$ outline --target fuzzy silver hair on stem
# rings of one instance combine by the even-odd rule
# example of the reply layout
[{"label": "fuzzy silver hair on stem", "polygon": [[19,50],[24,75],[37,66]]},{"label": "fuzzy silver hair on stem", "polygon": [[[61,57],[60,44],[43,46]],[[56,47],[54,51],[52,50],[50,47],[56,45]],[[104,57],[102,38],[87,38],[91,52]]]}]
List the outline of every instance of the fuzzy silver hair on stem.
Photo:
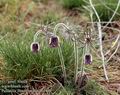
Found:
[{"label": "fuzzy silver hair on stem", "polygon": [[[93,4],[92,0],[89,0],[91,6],[93,11],[95,14],[98,20],[97,24],[98,30],[99,41],[100,45],[99,44],[100,51],[102,62],[104,72],[105,78],[108,82],[109,81],[106,68],[105,65],[105,57],[103,51],[103,47],[102,38],[102,34],[101,21],[99,16]],[[120,0],[119,1],[120,3]]]},{"label": "fuzzy silver hair on stem", "polygon": [[33,42],[31,45],[31,51],[35,53],[39,52],[40,48],[40,46],[38,42]]},{"label": "fuzzy silver hair on stem", "polygon": [[[69,27],[63,23],[59,23],[55,26],[54,31],[55,36],[56,34],[58,29],[61,28],[65,29],[64,33],[65,32],[67,32],[67,33],[69,36],[69,38],[71,34],[71,38],[69,39],[74,39],[73,44],[74,42],[74,48],[75,62],[75,82],[76,84],[78,70],[78,66],[79,62],[78,59],[78,46],[77,45],[78,41],[76,39],[76,33],[71,29],[69,28],[71,27]],[[62,53],[61,47],[58,48],[59,52],[59,55],[61,59],[61,64],[63,72],[65,79],[66,81],[66,70],[64,61]],[[63,34],[63,36],[64,36],[64,35]]]}]

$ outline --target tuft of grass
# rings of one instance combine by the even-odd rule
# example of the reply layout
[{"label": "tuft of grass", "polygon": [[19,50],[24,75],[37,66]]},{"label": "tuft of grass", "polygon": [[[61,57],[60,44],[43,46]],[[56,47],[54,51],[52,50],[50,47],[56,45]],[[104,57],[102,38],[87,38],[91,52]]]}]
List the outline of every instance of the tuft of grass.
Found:
[{"label": "tuft of grass", "polygon": [[85,87],[83,87],[81,91],[81,95],[109,95],[107,91],[98,83],[94,80],[88,80],[88,81]]},{"label": "tuft of grass", "polygon": [[84,0],[61,0],[61,3],[63,7],[67,9],[71,9],[81,7],[85,4]]},{"label": "tuft of grass", "polygon": [[[51,48],[47,46],[49,45],[44,45],[47,43],[43,41],[41,42],[40,40],[41,46],[41,50],[38,54],[37,52],[36,54],[30,51],[30,45],[32,42],[31,38],[29,33],[27,34],[28,38],[24,38],[24,40],[19,37],[18,38],[20,39],[15,39],[15,41],[10,40],[5,40],[0,42],[0,52],[3,57],[5,62],[4,69],[5,75],[13,78],[18,79],[34,78],[34,76],[42,77],[43,76],[49,76],[47,75],[53,76],[57,76],[61,74],[62,74],[62,72],[60,60],[57,48]],[[67,41],[66,43],[64,40],[64,43],[61,43],[61,47],[64,59],[65,64],[66,66],[66,70],[72,66],[74,65],[74,60],[73,47],[71,43]],[[70,73],[72,72],[66,72],[70,74]]]},{"label": "tuft of grass", "polygon": [[[100,16],[101,21],[109,21],[113,14],[117,6],[118,2],[118,0],[92,0],[96,10],[97,11],[99,16]],[[120,15],[120,7],[119,7],[117,12],[113,19],[114,20],[118,20]],[[93,16],[93,20],[96,21],[97,21],[97,18],[94,12]],[[91,8],[89,7],[88,7],[89,9]]]},{"label": "tuft of grass", "polygon": [[35,5],[34,2],[33,2],[29,0],[0,0],[0,14],[1,12],[0,17],[0,31],[3,33],[7,32],[5,31],[13,32],[17,32],[19,28],[24,27],[22,26],[26,27],[25,26],[26,21],[28,21],[30,17],[28,17],[28,15],[33,13],[33,9],[35,9]]},{"label": "tuft of grass", "polygon": [[81,87],[80,92],[76,92],[74,87],[71,88],[70,86],[68,87],[64,87],[65,90],[62,89],[58,90],[56,94],[54,95],[116,95],[118,94],[111,93],[111,94],[105,89],[104,88],[103,86],[102,86],[94,80],[88,80],[86,85],[84,85],[86,86],[82,88]]},{"label": "tuft of grass", "polygon": [[53,22],[57,22],[59,20],[59,16],[53,12],[48,11],[46,14],[44,14],[41,20],[41,22],[45,24],[49,24]]}]

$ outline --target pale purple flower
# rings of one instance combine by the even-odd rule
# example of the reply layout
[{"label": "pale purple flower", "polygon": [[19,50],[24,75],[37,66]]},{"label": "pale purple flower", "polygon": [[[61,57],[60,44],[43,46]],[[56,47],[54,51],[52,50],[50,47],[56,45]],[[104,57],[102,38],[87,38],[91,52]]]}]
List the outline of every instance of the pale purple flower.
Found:
[{"label": "pale purple flower", "polygon": [[84,63],[87,64],[91,64],[92,60],[92,56],[90,54],[86,54],[84,58]]},{"label": "pale purple flower", "polygon": [[57,36],[51,36],[49,40],[49,43],[50,47],[58,47],[59,45],[59,37]]},{"label": "pale purple flower", "polygon": [[31,51],[36,53],[40,50],[40,46],[38,42],[33,42],[31,45]]}]

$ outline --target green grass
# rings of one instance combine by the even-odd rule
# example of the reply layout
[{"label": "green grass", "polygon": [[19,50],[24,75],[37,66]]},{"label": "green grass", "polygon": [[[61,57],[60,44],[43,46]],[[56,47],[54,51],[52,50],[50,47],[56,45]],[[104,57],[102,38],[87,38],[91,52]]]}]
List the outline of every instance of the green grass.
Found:
[{"label": "green grass", "polygon": [[63,89],[58,90],[55,95],[118,95],[115,93],[108,94],[110,93],[107,91],[108,90],[104,88],[104,87],[94,80],[88,80],[87,84],[82,88],[78,90],[80,90],[80,92],[76,93],[75,92],[75,88],[74,87],[70,88],[72,87],[65,87],[65,90]]},{"label": "green grass", "polygon": [[[49,47],[46,42],[42,41],[41,38],[42,37],[38,38],[38,40],[41,44],[41,50],[40,52],[36,54],[31,52],[30,49],[30,44],[32,43],[34,31],[38,30],[37,29],[36,27],[32,26],[26,31],[23,24],[24,18],[27,13],[20,13],[23,15],[20,15],[19,20],[17,18],[16,14],[18,11],[19,6],[18,6],[16,2],[12,2],[12,0],[6,0],[2,0],[0,1],[4,6],[3,5],[2,15],[0,15],[0,21],[1,19],[0,28],[1,32],[0,33],[3,37],[6,33],[9,33],[4,39],[0,41],[0,54],[3,58],[4,60],[4,66],[2,69],[5,77],[11,77],[15,79],[28,79],[36,77],[54,76],[58,79],[60,75],[61,77],[63,72],[62,73],[61,63],[57,48],[49,48]],[[69,41],[65,40],[61,40],[61,47],[67,74],[67,86],[66,88],[66,84],[64,88],[66,89],[68,95],[73,95],[74,91],[75,91],[74,78],[74,68],[75,63],[73,43]],[[97,83],[93,81],[89,81],[88,83],[83,90],[86,94],[87,95],[94,95],[92,94],[101,95],[108,95],[106,91]],[[81,0],[62,0],[62,3],[65,8],[70,9],[81,7],[85,3]],[[47,24],[58,21],[59,17],[55,14],[50,12],[47,13],[49,14],[45,14],[41,19],[37,18],[38,22],[39,20],[41,21],[45,24]],[[66,95],[66,92],[62,89],[60,89],[57,93],[56,95]],[[82,57],[81,59],[82,52],[81,48],[80,50],[79,48],[79,60],[81,63]],[[5,10],[5,5],[8,4],[8,10]],[[32,6],[30,3],[30,9],[26,10],[29,12],[30,11]],[[15,27],[16,31],[16,32],[13,33],[14,29],[12,28]],[[20,21],[17,25],[17,21],[21,20]],[[102,11],[99,13],[101,16]],[[99,7],[98,10],[102,10]],[[80,69],[80,63],[79,65],[79,71]],[[107,19],[106,15],[104,18]],[[17,0],[13,0],[14,1],[19,1]]]},{"label": "green grass", "polygon": [[98,83],[94,80],[89,80],[86,85],[82,90],[81,93],[82,91],[81,95],[109,95],[107,91]]},{"label": "green grass", "polygon": [[[117,6],[118,2],[118,0],[92,0],[93,3],[97,12],[98,12],[98,14],[100,17],[101,21],[109,21],[113,14]],[[118,20],[120,15],[120,7],[119,7],[117,12],[114,18],[112,19],[114,20]],[[93,17],[94,21],[97,21],[97,18],[94,12]]]},{"label": "green grass", "polygon": [[[47,77],[52,76],[57,78],[57,77],[61,76],[63,72],[62,71],[61,67],[60,58],[58,54],[58,49],[56,48],[50,48],[45,41],[41,41],[41,36],[38,40],[40,42],[41,42],[41,51],[37,53],[34,53],[30,51],[30,45],[33,39],[32,38],[34,37],[32,37],[34,33],[32,31],[35,29],[31,28],[26,35],[22,35],[24,34],[24,32],[12,35],[10,36],[12,37],[8,37],[0,42],[0,54],[3,56],[5,64],[3,68],[4,73],[6,77],[11,77],[18,80],[19,79],[33,79],[36,77]],[[62,88],[57,91],[55,95],[64,95],[68,94],[69,95],[73,95],[76,88],[74,84],[74,61],[75,63],[73,48],[73,44],[69,41],[65,40],[61,40],[61,47],[63,55],[67,73],[67,85],[64,86],[64,89]],[[81,95],[94,95],[92,94],[101,95],[109,95],[106,90],[103,89],[99,84],[94,81],[89,80],[87,84],[82,90],[82,91]],[[81,53],[82,53],[80,49],[79,51],[79,59],[81,59]],[[85,93],[87,94],[82,94]]]},{"label": "green grass", "polygon": [[[58,53],[58,49],[56,48],[51,48],[47,45],[41,45],[41,51],[39,53],[35,54],[30,51],[30,45],[32,42],[32,38],[30,33],[29,33],[25,36],[28,36],[28,38],[26,37],[23,41],[23,37],[22,39],[21,36],[18,36],[18,39],[14,38],[15,40],[16,41],[7,40],[1,41],[0,45],[1,47],[0,51],[6,63],[4,69],[6,77],[7,76],[14,77],[12,78],[18,79],[33,78],[35,76],[40,76],[38,77],[45,76],[49,75],[54,76],[62,73],[60,59]],[[74,65],[74,58],[73,49],[74,51],[72,44],[69,42],[65,42],[61,44],[62,51],[64,59],[65,65],[66,65],[66,69],[69,68]],[[45,44],[47,43],[41,42],[41,44]],[[68,73],[70,73],[69,71]]]},{"label": "green grass", "polygon": [[86,3],[82,0],[61,0],[61,3],[63,7],[67,9],[71,9],[81,7]]},{"label": "green grass", "polygon": [[44,24],[48,24],[59,21],[59,16],[53,12],[48,11],[47,13],[42,16],[41,22]]}]

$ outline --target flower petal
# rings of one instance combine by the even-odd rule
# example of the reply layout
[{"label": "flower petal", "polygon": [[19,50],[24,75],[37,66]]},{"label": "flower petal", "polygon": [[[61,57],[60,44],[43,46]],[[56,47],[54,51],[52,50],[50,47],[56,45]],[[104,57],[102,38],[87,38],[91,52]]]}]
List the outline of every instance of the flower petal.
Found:
[{"label": "flower petal", "polygon": [[50,36],[49,43],[50,47],[58,47],[59,45],[59,37],[57,36],[52,36],[51,38]]},{"label": "flower petal", "polygon": [[84,59],[84,63],[87,64],[91,64],[92,60],[92,56],[90,54],[86,54]]},{"label": "flower petal", "polygon": [[31,45],[31,51],[34,52],[38,52],[40,50],[40,46],[38,42],[33,42]]}]

